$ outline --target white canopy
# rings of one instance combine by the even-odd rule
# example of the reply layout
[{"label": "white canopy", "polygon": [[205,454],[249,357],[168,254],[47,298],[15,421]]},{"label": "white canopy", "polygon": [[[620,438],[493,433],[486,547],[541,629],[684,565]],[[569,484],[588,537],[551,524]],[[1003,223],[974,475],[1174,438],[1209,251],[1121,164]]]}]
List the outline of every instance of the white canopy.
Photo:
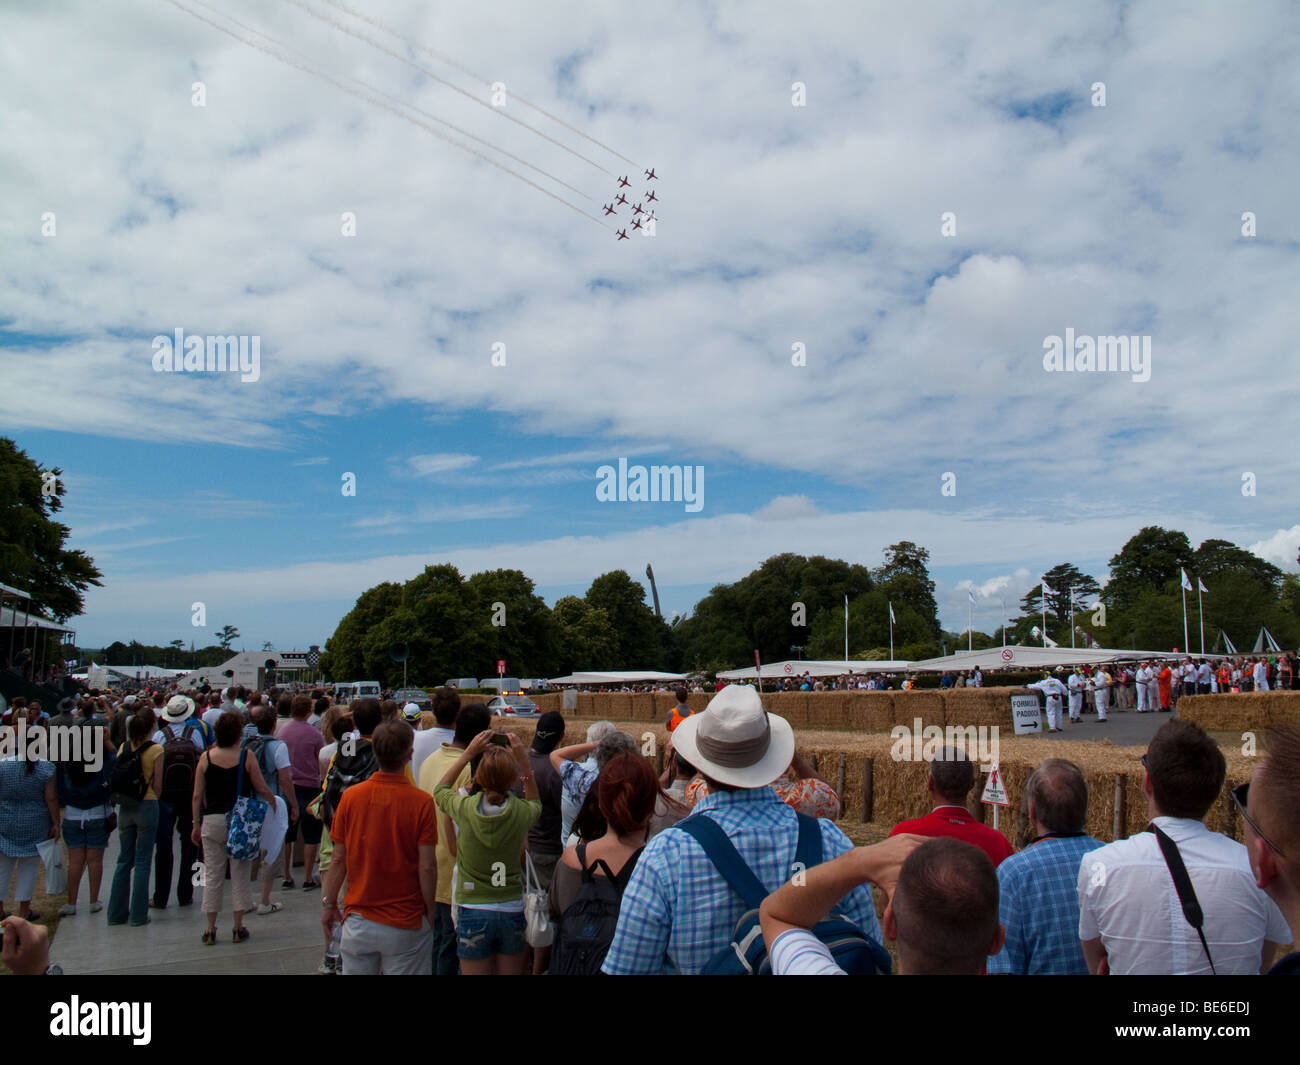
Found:
[{"label": "white canopy", "polygon": [[549,683],[555,685],[591,685],[637,683],[643,683],[653,681],[681,681],[685,679],[686,674],[651,671],[617,671],[615,672],[593,672],[575,673],[564,677],[552,678]]},{"label": "white canopy", "polygon": [[1177,653],[1099,648],[1077,648],[1010,645],[1005,648],[997,647],[934,658],[911,663],[910,669],[922,671],[971,670],[977,666],[983,670],[998,669],[1049,669],[1061,665],[1092,665],[1124,661],[1133,661],[1214,657]]},{"label": "white canopy", "polygon": [[[903,672],[913,664],[900,660],[852,660],[846,664],[844,660],[788,660],[762,664],[761,677],[765,680],[784,678],[796,678],[806,673],[813,677],[837,676],[881,672]],[[721,680],[754,680],[760,675],[754,666],[719,672],[716,676]]]}]

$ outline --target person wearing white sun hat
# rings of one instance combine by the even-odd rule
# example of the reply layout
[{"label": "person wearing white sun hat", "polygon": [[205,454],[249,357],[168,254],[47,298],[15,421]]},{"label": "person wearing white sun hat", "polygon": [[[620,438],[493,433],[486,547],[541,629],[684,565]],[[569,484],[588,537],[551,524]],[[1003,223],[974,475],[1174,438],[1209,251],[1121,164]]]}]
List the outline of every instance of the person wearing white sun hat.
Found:
[{"label": "person wearing white sun hat", "polygon": [[[783,774],[793,759],[795,746],[792,728],[782,717],[764,712],[760,695],[750,686],[730,685],[718,692],[705,710],[681,721],[673,733],[673,747],[707,780],[710,793],[695,806],[693,817],[654,836],[645,848],[623,896],[617,928],[601,971],[607,974],[699,973],[713,956],[726,947],[747,905],[717,870],[702,845],[683,824],[704,817],[720,827],[767,892],[773,891],[792,876],[800,825],[798,813],[779,799],[770,784]],[[837,903],[836,910],[878,943],[881,935],[868,885],[860,885]],[[853,843],[832,822],[822,819],[814,822],[819,829],[823,861],[828,861],[853,849]]]}]

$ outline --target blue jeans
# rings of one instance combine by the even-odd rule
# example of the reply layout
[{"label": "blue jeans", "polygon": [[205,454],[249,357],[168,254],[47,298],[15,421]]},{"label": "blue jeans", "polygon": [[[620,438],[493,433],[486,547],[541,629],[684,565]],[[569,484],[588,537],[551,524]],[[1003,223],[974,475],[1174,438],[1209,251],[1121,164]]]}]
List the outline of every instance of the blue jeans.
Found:
[{"label": "blue jeans", "polygon": [[488,959],[497,954],[512,956],[522,953],[526,948],[526,920],[523,912],[510,912],[471,909],[461,906],[458,912],[457,932],[458,936],[458,957],[465,961],[479,961]]},{"label": "blue jeans", "polygon": [[159,805],[157,800],[146,800],[138,803],[124,801],[118,808],[119,817],[118,826],[120,852],[113,877],[108,908],[108,924],[144,925],[148,919],[150,866],[159,818]]},{"label": "blue jeans", "polygon": [[436,903],[433,931],[433,975],[457,975],[459,971],[457,930],[452,920],[451,905],[442,903]]},{"label": "blue jeans", "polygon": [[159,815],[156,837],[156,852],[154,864],[154,902],[159,907],[166,907],[170,893],[173,875],[175,833],[180,832],[180,874],[177,880],[176,896],[179,904],[186,905],[192,902],[194,892],[192,867],[197,859],[198,848],[192,842],[193,818],[191,805],[177,806],[159,799],[158,804]]}]

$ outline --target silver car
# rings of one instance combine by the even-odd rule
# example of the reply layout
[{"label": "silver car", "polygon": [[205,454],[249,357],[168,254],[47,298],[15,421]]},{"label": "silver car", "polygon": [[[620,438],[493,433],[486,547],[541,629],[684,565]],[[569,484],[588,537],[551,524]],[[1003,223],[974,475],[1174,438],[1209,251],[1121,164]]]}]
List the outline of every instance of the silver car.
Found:
[{"label": "silver car", "polygon": [[536,717],[541,715],[540,708],[529,698],[522,696],[496,696],[489,701],[488,706],[492,715],[499,716]]}]

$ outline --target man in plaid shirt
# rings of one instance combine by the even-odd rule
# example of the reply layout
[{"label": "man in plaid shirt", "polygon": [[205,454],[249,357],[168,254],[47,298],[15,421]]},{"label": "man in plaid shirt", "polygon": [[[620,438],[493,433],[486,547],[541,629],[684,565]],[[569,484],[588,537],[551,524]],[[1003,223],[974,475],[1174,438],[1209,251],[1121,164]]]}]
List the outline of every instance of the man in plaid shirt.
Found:
[{"label": "man in plaid shirt", "polygon": [[1084,833],[1088,799],[1085,780],[1078,766],[1064,759],[1048,759],[1036,768],[1026,784],[1029,823],[1036,838],[1023,850],[999,863],[997,870],[1000,892],[1000,919],[1007,936],[1002,951],[988,960],[988,974],[1015,974],[1088,975],[1089,971],[1078,936],[1079,910],[1077,883],[1082,855],[1103,846],[1102,842]]},{"label": "man in plaid shirt", "polygon": [[[682,721],[673,733],[674,748],[707,779],[710,793],[695,806],[694,813],[716,820],[767,891],[774,891],[799,870],[793,868],[798,834],[797,814],[768,785],[785,771],[794,756],[794,734],[786,720],[764,712],[757,691],[747,686],[724,687],[704,711]],[[601,971],[613,975],[676,973],[697,975],[712,956],[728,946],[737,922],[747,907],[717,871],[700,844],[686,832],[670,828],[649,840],[624,893],[616,932]],[[844,897],[835,909],[877,941],[882,937],[869,886],[865,883]],[[852,850],[853,843],[832,822],[822,819],[820,823],[824,862]]]}]

